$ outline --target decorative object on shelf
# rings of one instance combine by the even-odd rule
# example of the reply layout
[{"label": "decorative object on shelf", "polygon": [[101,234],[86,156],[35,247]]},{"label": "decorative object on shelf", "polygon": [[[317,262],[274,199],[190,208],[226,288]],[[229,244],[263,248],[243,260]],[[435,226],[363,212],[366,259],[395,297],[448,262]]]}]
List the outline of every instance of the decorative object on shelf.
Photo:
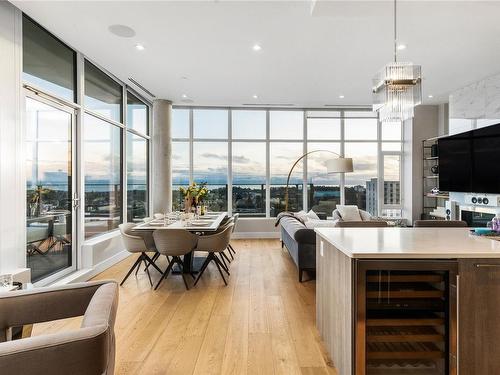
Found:
[{"label": "decorative object on shelf", "polygon": [[285,192],[285,211],[288,211],[289,185],[290,180],[293,170],[298,163],[304,158],[312,153],[323,152],[332,154],[336,156],[336,158],[326,160],[326,166],[328,174],[335,173],[342,173],[353,172],[353,163],[352,158],[345,158],[334,152],[329,150],[314,150],[306,153],[301,156],[295,161],[290,170],[288,174]]},{"label": "decorative object on shelf", "polygon": [[180,187],[180,191],[184,198],[184,204],[185,212],[190,213],[188,212],[194,211],[198,214],[198,210],[203,213],[207,210],[201,207],[204,199],[208,193],[208,189],[206,187],[207,183],[203,182],[199,184],[193,182],[186,188]]},{"label": "decorative object on shelf", "polygon": [[373,79],[373,110],[379,112],[379,118],[381,122],[390,122],[403,121],[414,117],[414,107],[420,104],[422,100],[421,75],[421,66],[408,62],[397,62],[397,11],[396,0],[394,0],[394,61],[386,65]]},{"label": "decorative object on shelf", "polygon": [[430,169],[432,173],[436,175],[439,174],[439,166],[437,165],[433,165]]},{"label": "decorative object on shelf", "polygon": [[431,157],[435,158],[439,156],[438,151],[438,144],[436,143],[432,145],[431,146]]}]

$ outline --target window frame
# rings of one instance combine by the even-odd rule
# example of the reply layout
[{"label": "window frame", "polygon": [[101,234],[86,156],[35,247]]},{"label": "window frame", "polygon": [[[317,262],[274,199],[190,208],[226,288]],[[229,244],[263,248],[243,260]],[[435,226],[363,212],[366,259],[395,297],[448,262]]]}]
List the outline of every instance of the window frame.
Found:
[{"label": "window frame", "polygon": [[[219,106],[215,107],[174,105],[173,110],[188,110],[189,126],[189,138],[172,138],[172,142],[188,142],[189,183],[193,182],[193,142],[227,142],[228,147],[227,170],[228,181],[227,202],[228,212],[232,214],[233,182],[233,143],[266,143],[266,149],[266,197],[265,201],[266,207],[266,219],[272,218],[270,214],[271,202],[271,170],[270,149],[272,143],[302,143],[303,154],[308,153],[308,143],[325,144],[334,142],[340,144],[340,155],[350,157],[345,154],[345,145],[349,143],[377,143],[377,187],[378,191],[377,200],[377,212],[381,213],[383,209],[403,209],[403,194],[401,193],[400,205],[383,205],[383,195],[381,199],[379,194],[383,193],[383,155],[391,154],[400,156],[400,189],[402,193],[404,184],[402,170],[404,153],[403,142],[404,124],[401,125],[401,138],[397,140],[390,139],[386,140],[382,139],[382,124],[374,114],[368,118],[377,118],[377,139],[361,139],[345,140],[345,133],[346,119],[357,117],[353,116],[346,117],[346,112],[368,112],[373,113],[372,109],[368,107],[344,108],[298,108],[292,107],[288,108],[266,107],[229,107]],[[228,110],[227,138],[193,138],[193,111],[200,109]],[[252,138],[244,139],[232,137],[232,118],[233,111],[266,111],[266,138]],[[270,115],[271,111],[303,111],[303,135],[301,139],[271,139],[270,134]],[[308,139],[307,128],[307,118],[338,118],[328,114],[332,112],[338,112],[340,121],[340,139]],[[303,210],[310,210],[307,193],[308,181],[307,158],[304,158],[303,171]],[[340,173],[340,203],[345,205],[345,173]],[[382,143],[402,144],[401,151],[382,151]],[[324,112],[325,116],[309,116],[309,113],[319,113]],[[262,219],[262,217],[246,217],[239,215],[244,219]],[[360,116],[359,118],[367,118],[367,116]]]}]

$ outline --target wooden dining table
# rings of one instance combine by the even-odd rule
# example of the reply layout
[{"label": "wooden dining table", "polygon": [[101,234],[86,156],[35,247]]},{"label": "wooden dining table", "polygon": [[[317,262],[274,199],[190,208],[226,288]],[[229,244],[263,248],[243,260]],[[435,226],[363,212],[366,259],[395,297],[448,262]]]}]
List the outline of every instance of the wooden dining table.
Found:
[{"label": "wooden dining table", "polygon": [[[171,216],[170,219],[156,219],[137,225],[131,230],[139,235],[147,233],[151,233],[157,230],[162,230],[183,229],[200,235],[209,234],[217,231],[224,219],[228,216],[227,212],[208,212],[204,215],[202,215],[195,219],[184,220],[176,219]],[[183,264],[184,262],[183,273],[197,273],[201,267],[205,259],[204,257],[193,257],[194,250],[184,256]],[[172,272],[177,273],[178,271],[174,269]]]}]

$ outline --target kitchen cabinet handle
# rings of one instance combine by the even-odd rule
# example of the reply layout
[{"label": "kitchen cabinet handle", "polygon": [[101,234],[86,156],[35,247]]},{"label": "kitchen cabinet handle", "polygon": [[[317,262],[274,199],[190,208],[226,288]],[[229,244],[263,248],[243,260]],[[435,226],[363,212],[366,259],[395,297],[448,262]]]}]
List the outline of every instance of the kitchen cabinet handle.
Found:
[{"label": "kitchen cabinet handle", "polygon": [[500,264],[496,264],[480,263],[476,263],[475,266],[477,268],[481,268],[496,267],[500,267]]}]

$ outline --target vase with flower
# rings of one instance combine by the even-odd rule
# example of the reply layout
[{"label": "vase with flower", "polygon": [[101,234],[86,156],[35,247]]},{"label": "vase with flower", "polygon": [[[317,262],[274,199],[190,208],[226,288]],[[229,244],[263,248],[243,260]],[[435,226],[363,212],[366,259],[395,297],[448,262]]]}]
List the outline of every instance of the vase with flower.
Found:
[{"label": "vase with flower", "polygon": [[192,182],[187,188],[181,187],[180,191],[184,199],[184,208],[186,213],[194,212],[198,214],[200,213],[198,209],[202,204],[204,199],[208,193],[208,189],[206,187],[206,182],[198,184],[196,182]]}]

